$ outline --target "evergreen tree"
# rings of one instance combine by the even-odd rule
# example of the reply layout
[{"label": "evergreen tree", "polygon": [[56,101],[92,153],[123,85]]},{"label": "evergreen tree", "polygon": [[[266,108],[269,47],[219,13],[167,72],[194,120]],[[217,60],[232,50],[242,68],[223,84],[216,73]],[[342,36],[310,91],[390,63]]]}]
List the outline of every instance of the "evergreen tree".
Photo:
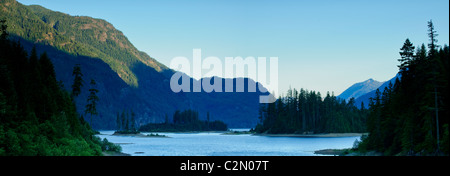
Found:
[{"label": "evergreen tree", "polygon": [[400,50],[402,51],[400,53],[401,57],[402,58],[397,60],[400,62],[400,65],[398,66],[400,70],[400,74],[405,74],[406,70],[409,66],[414,57],[414,51],[415,47],[413,45],[410,41],[411,40],[407,39],[406,40],[403,46]]},{"label": "evergreen tree", "polygon": [[89,90],[90,93],[87,100],[88,104],[86,105],[85,114],[90,114],[90,123],[92,126],[92,116],[97,115],[98,115],[98,113],[96,107],[99,100],[98,96],[96,94],[99,92],[97,91],[99,90],[95,89],[96,85],[96,83],[94,79],[91,79],[90,85],[91,87]]},{"label": "evergreen tree", "polygon": [[301,88],[299,92],[295,89],[287,91],[286,97],[279,97],[276,102],[260,106],[260,119],[262,119],[262,124],[258,124],[254,131],[261,133],[327,133],[350,132],[366,132],[366,121],[367,114],[366,110],[356,108],[353,98],[348,103],[344,100],[340,100],[336,97],[329,94],[329,92],[323,100],[319,92],[302,90]]},{"label": "evergreen tree", "polygon": [[125,120],[125,131],[128,133],[130,131],[129,124],[129,120],[128,113]]},{"label": "evergreen tree", "polygon": [[1,19],[0,53],[0,155],[13,156],[41,156],[54,155],[58,156],[77,155],[101,155],[100,139],[95,136],[92,130],[76,112],[74,103],[70,97],[69,93],[58,85],[54,75],[53,66],[46,53],[42,54],[38,60],[38,51],[34,47],[28,58],[28,54],[23,48],[20,43],[10,41],[5,37],[7,27]]},{"label": "evergreen tree", "polygon": [[122,126],[121,131],[126,130],[126,119],[125,110],[123,110],[120,117],[121,119],[121,128]]},{"label": "evergreen tree", "polygon": [[441,90],[441,88],[448,84],[448,77],[447,78],[444,76],[446,72],[448,76],[448,66],[445,69],[445,61],[448,65],[448,56],[446,57],[443,49],[438,50],[437,48],[440,47],[436,44],[438,41],[436,38],[438,35],[434,29],[434,26],[431,19],[428,23],[428,34],[430,42],[428,45],[429,47],[429,60],[435,64],[431,64],[430,73],[430,81],[433,86],[433,90],[432,94],[434,94],[434,113],[435,119],[434,117],[436,132],[435,134],[436,138],[436,153],[440,153],[440,133],[439,109],[439,103],[443,97],[442,95],[444,91]]},{"label": "evergreen tree", "polygon": [[7,29],[6,20],[4,19],[0,19],[0,41],[2,42],[6,42],[6,40],[8,36]]},{"label": "evergreen tree", "polygon": [[170,123],[166,115],[166,121],[162,123],[151,123],[140,126],[139,131],[155,132],[168,131],[172,132],[191,131],[224,131],[228,130],[227,125],[221,121],[212,121],[207,119],[206,121],[199,120],[199,112],[191,109],[188,109],[183,111],[177,110],[176,111],[173,116],[173,123]]},{"label": "evergreen tree", "polygon": [[72,74],[74,77],[74,81],[72,87],[72,97],[77,97],[81,92],[81,87],[83,86],[83,82],[82,78],[83,74],[82,74],[80,65],[78,64],[74,66]]},{"label": "evergreen tree", "polygon": [[401,73],[401,79],[396,79],[395,85],[389,85],[378,99],[380,92],[377,92],[376,101],[370,102],[369,112],[370,112],[367,124],[369,135],[360,145],[360,150],[364,151],[373,150],[384,153],[386,155],[394,155],[398,154],[403,155],[448,155],[449,146],[440,144],[444,143],[448,144],[448,139],[440,139],[443,135],[448,137],[448,123],[449,119],[448,110],[448,91],[442,91],[448,89],[449,73],[449,56],[448,47],[440,48],[437,44],[436,33],[431,19],[428,23],[428,35],[430,42],[428,45],[428,51],[424,44],[417,48],[414,56],[412,44],[407,40],[401,49],[399,62],[400,62],[399,72]]},{"label": "evergreen tree", "polygon": [[131,113],[131,121],[130,119],[131,126],[131,130],[132,132],[136,132],[137,131],[135,119],[135,114],[132,110]]},{"label": "evergreen tree", "polygon": [[116,121],[116,131],[121,131],[121,123],[122,125],[121,120],[119,113],[120,112],[117,112]]},{"label": "evergreen tree", "polygon": [[436,38],[438,35],[434,29],[434,26],[432,20],[431,20],[429,21],[428,22],[428,35],[430,42],[428,45],[429,50],[429,54],[432,58],[436,54],[438,45],[436,43],[439,41]]},{"label": "evergreen tree", "polygon": [[165,124],[169,124],[170,123],[169,118],[167,114],[165,114]]}]

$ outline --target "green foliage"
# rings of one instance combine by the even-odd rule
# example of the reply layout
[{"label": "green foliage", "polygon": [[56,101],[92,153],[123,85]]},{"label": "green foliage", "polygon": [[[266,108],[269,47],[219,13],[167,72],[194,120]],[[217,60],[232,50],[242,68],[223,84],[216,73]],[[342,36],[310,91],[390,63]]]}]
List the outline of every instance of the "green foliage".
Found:
[{"label": "green foliage", "polygon": [[413,52],[414,46],[407,38],[401,50],[400,54],[401,56],[399,70],[401,76],[401,80],[397,79],[395,85],[390,86],[381,93],[377,89],[377,94],[371,101],[367,126],[369,135],[359,146],[359,151],[368,151],[373,150],[384,153],[386,155],[448,155],[449,150],[448,139],[448,125],[450,116],[448,107],[449,93],[448,95],[449,69],[449,59],[450,53],[447,45],[439,49],[437,45],[436,32],[431,21],[428,22],[430,42],[428,52],[424,44],[417,48],[415,53]]},{"label": "green foliage", "polygon": [[83,86],[83,82],[82,78],[83,74],[82,74],[80,65],[78,64],[75,66],[74,66],[72,75],[74,76],[74,81],[72,87],[72,94],[71,94],[73,97],[77,97],[81,92],[81,87]]},{"label": "green foliage", "polygon": [[[199,120],[198,116],[199,116],[198,112],[190,109],[180,112],[178,109],[174,114],[173,119],[173,123],[168,123],[168,121],[161,123],[151,123],[144,125],[139,128],[140,131],[153,132],[173,132],[194,131],[224,131],[228,130],[227,125],[221,121],[216,120],[211,122],[209,119],[205,121]],[[208,117],[210,116],[208,112]]]},{"label": "green foliage", "polygon": [[402,74],[406,73],[408,71],[406,70],[409,66],[409,65],[413,59],[414,55],[414,51],[415,47],[413,45],[410,41],[411,40],[407,39],[406,40],[403,46],[400,50],[402,51],[400,53],[401,57],[402,58],[397,60],[400,62],[400,65],[398,66],[400,70],[399,72]]},{"label": "green foliage", "polygon": [[93,79],[92,78],[90,84],[91,88],[89,90],[90,93],[87,100],[88,104],[86,104],[85,114],[90,114],[90,123],[92,126],[92,116],[97,115],[98,115],[97,108],[97,104],[99,100],[98,96],[96,95],[99,91],[95,88],[96,84],[95,80]]},{"label": "green foliage", "polygon": [[151,137],[167,137],[169,136],[163,135],[161,135],[157,133],[156,134],[150,133],[151,134],[147,134],[146,136]]},{"label": "green foliage", "polygon": [[7,29],[6,20],[4,19],[0,19],[1,26],[0,27],[0,40],[5,41],[8,35],[7,31],[5,30]]},{"label": "green foliage", "polygon": [[[17,156],[34,156],[38,155],[43,156],[68,156],[81,155],[86,156],[97,155],[101,155],[100,139],[93,138],[94,131],[83,121],[79,118],[69,93],[62,89],[57,83],[53,66],[45,52],[39,58],[34,48],[29,58],[20,44],[8,41],[3,30],[0,39],[0,82],[2,82],[0,89],[0,155]],[[2,30],[6,29],[5,25],[5,21],[1,20]]]},{"label": "green foliage", "polygon": [[122,149],[120,145],[116,144],[114,144],[110,142],[105,138],[101,141],[101,147],[102,151],[108,151],[121,152]]},{"label": "green foliage", "polygon": [[262,104],[260,110],[260,116],[261,124],[259,124],[255,127],[255,131],[259,133],[306,133],[334,133],[357,132],[366,132],[365,124],[366,124],[367,109],[359,109],[355,107],[353,98],[347,103],[343,100],[329,94],[322,100],[321,94],[313,91],[309,92],[301,88],[300,91],[289,89],[285,97],[279,97],[275,103],[266,104]]},{"label": "green foliage", "polygon": [[124,109],[121,114],[117,113],[116,124],[116,133],[125,134],[138,134],[139,132],[136,127],[135,114],[133,111],[129,112],[126,112]]},{"label": "green foliage", "polygon": [[[98,85],[97,89],[102,93],[97,94],[102,101],[98,103],[97,110],[102,116],[94,116],[91,126],[95,128],[108,129],[115,129],[115,113],[114,109],[119,110],[132,107],[135,111],[137,120],[146,121],[151,118],[157,122],[163,121],[166,113],[171,118],[176,109],[194,108],[202,112],[212,111],[216,119],[221,119],[229,125],[237,127],[246,127],[255,125],[256,119],[252,118],[257,114],[259,95],[267,95],[268,93],[257,92],[235,93],[208,93],[204,92],[192,94],[174,94],[170,89],[170,85],[166,84],[173,72],[143,52],[139,52],[126,38],[119,30],[115,29],[113,25],[103,20],[84,16],[73,16],[49,10],[39,6],[25,6],[14,0],[1,0],[0,5],[0,18],[8,19],[9,30],[11,39],[20,41],[29,53],[34,43],[39,51],[46,51],[54,63],[58,81],[63,81],[65,89],[71,92],[75,77],[71,75],[74,66],[79,63],[82,67],[84,85],[81,89],[82,93],[77,97],[73,97],[76,101],[78,113],[82,114],[89,123],[90,116],[84,114],[90,78],[95,78]],[[133,72],[139,80],[135,79],[139,85],[133,83],[133,76]],[[191,107],[185,100],[189,100],[196,107]],[[239,112],[229,106],[239,107]],[[205,113],[201,113],[200,118],[204,119]]]},{"label": "green foliage", "polygon": [[10,3],[0,2],[0,9],[7,9],[0,11],[0,16],[4,16],[9,23],[11,34],[16,35],[28,40],[37,42],[55,47],[70,54],[88,56],[94,58],[98,58],[109,65],[111,69],[116,72],[127,84],[138,87],[138,80],[132,69],[135,64],[141,62],[159,71],[166,69],[166,67],[144,53],[137,50],[123,34],[122,32],[116,29],[109,23],[104,20],[87,17],[77,16],[71,16],[67,14],[52,11],[37,5],[26,6],[14,1]]}]

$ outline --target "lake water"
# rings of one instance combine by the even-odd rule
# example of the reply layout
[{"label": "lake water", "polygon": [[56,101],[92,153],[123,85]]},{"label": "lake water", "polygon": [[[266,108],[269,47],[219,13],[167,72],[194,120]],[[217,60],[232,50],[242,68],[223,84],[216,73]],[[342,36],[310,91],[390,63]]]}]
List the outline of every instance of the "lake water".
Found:
[{"label": "lake water", "polygon": [[261,136],[256,136],[248,134],[242,135],[222,135],[222,133],[159,133],[157,134],[169,136],[171,138],[147,137],[112,136],[113,131],[100,131],[99,137],[102,139],[105,138],[111,142],[120,144],[122,148],[122,152],[135,156],[315,156],[314,151],[322,149],[336,149],[351,148],[355,140],[361,137],[344,137],[322,138],[277,137]]}]

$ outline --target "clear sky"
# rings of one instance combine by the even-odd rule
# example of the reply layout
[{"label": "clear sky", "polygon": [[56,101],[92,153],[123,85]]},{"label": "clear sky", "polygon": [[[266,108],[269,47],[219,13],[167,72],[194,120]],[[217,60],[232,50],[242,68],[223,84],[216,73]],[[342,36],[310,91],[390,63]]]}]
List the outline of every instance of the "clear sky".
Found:
[{"label": "clear sky", "polygon": [[427,32],[427,21],[433,20],[440,45],[449,44],[449,0],[443,0],[313,0],[268,1],[264,0],[228,0],[224,1],[212,0],[179,1],[171,0],[58,0],[19,0],[23,5],[38,4],[52,10],[63,12],[71,15],[88,16],[107,20],[124,33],[138,49],[147,53],[169,67],[172,57],[183,56],[192,59],[192,48],[202,48],[202,57],[216,56],[222,59],[228,56],[279,57],[279,91],[284,94],[289,87],[320,91],[324,97],[328,90],[338,95],[354,83],[364,81],[370,78],[380,81],[385,81],[395,76],[398,70],[399,50],[407,37],[416,45],[428,43]]}]

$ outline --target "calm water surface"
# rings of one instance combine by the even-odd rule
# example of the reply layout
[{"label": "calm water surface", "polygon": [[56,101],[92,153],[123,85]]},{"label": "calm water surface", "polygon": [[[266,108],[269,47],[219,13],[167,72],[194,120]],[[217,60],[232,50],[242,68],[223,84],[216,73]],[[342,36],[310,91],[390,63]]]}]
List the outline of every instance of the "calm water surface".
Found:
[{"label": "calm water surface", "polygon": [[136,156],[315,156],[314,151],[322,149],[334,149],[351,148],[355,140],[361,137],[346,137],[324,138],[309,138],[287,137],[276,137],[245,135],[220,135],[223,133],[159,133],[157,134],[170,136],[170,138],[141,137],[119,136],[112,136],[113,131],[100,131],[99,138],[105,138],[111,142],[120,144],[122,148],[122,152]]}]

